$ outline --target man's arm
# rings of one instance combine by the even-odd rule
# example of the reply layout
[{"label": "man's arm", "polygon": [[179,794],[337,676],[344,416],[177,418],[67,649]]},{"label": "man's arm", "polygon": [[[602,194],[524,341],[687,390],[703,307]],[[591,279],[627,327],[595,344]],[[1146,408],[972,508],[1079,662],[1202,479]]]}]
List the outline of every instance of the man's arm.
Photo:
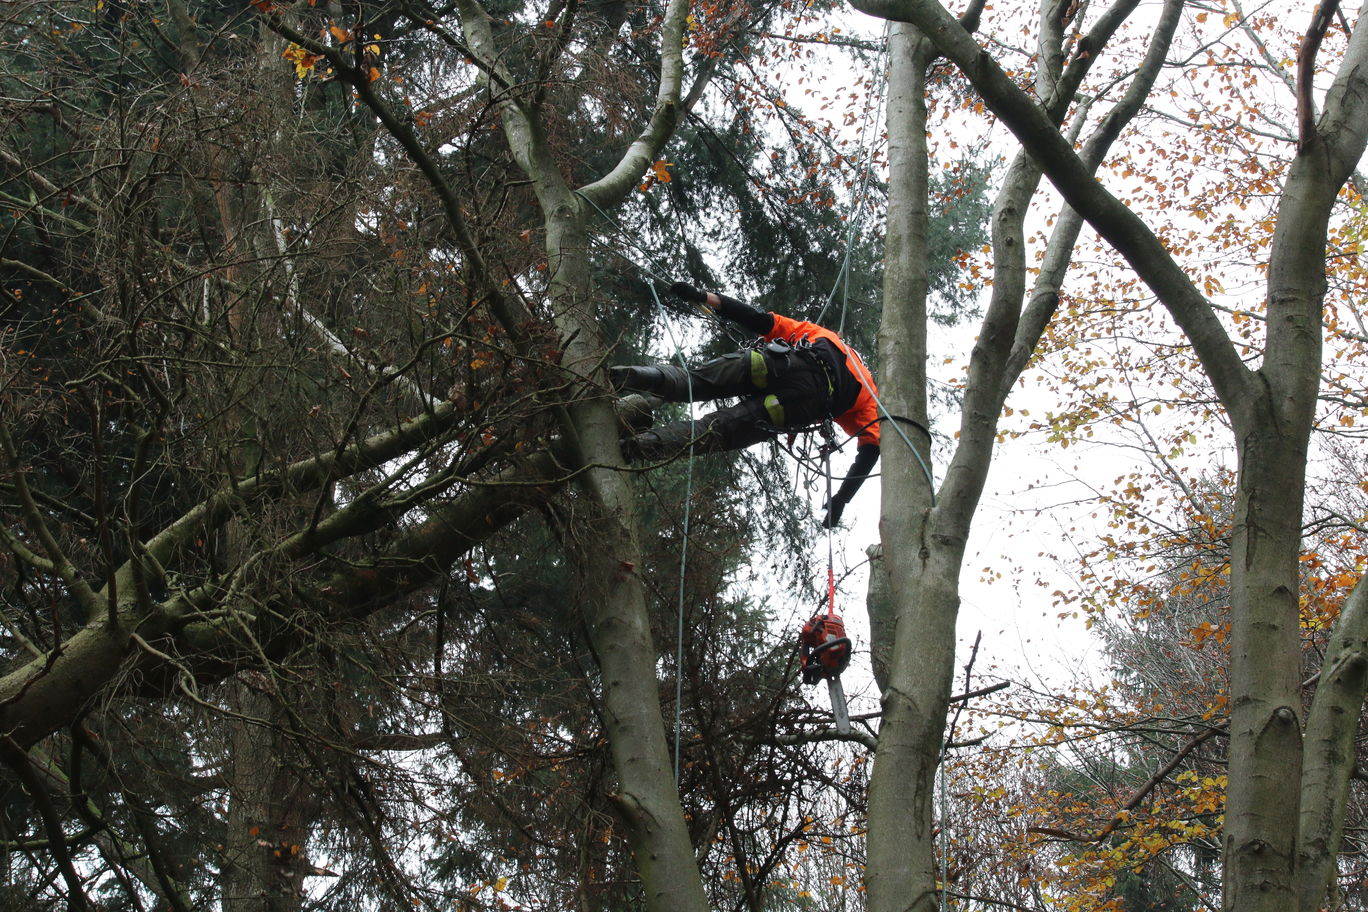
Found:
[{"label": "man's arm", "polygon": [[880,449],[878,444],[864,443],[857,447],[856,456],[846,477],[835,495],[827,505],[827,511],[822,523],[823,528],[831,528],[839,523],[843,510],[870,474],[879,457]]},{"label": "man's arm", "polygon": [[773,314],[758,309],[729,296],[710,292],[703,292],[683,282],[676,282],[670,288],[671,292],[682,299],[703,305],[719,315],[760,335],[765,335],[773,329],[774,319]]}]

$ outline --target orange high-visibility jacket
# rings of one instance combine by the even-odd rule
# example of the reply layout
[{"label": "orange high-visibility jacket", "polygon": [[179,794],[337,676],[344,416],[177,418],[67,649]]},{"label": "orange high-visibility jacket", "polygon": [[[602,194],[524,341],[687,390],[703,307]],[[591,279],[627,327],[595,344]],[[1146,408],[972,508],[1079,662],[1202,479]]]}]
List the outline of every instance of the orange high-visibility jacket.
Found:
[{"label": "orange high-visibility jacket", "polygon": [[858,354],[833,331],[812,322],[796,320],[771,312],[774,321],[771,330],[762,336],[766,341],[778,339],[794,344],[804,341],[811,343],[821,339],[828,341],[845,356],[845,366],[858,383],[858,391],[852,405],[833,419],[848,434],[857,438],[860,444],[878,445],[880,441],[880,424],[878,420],[877,389],[872,375]]}]

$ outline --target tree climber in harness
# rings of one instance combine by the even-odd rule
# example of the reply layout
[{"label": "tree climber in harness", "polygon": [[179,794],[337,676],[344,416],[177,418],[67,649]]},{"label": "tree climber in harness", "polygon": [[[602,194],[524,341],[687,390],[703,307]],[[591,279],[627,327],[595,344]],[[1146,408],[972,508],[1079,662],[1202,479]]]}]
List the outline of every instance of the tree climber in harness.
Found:
[{"label": "tree climber in harness", "polygon": [[855,459],[843,483],[828,504],[823,527],[839,524],[842,511],[870,473],[879,457],[880,428],[874,379],[860,357],[836,333],[817,324],[762,311],[726,295],[700,291],[685,283],[675,282],[670,291],[758,334],[766,345],[714,358],[689,370],[674,365],[620,366],[608,369],[613,388],[678,402],[740,397],[742,401],[693,421],[682,421],[638,433],[623,441],[624,454],[631,458],[661,459],[691,446],[695,452],[714,452],[744,448],[767,439],[775,431],[804,431],[830,418],[858,441]]}]

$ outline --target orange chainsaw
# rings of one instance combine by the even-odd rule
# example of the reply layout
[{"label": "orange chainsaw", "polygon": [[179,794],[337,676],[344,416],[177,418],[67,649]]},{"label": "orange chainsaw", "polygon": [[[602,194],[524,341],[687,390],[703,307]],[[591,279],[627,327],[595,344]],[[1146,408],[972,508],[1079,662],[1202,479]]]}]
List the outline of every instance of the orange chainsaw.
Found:
[{"label": "orange chainsaw", "polygon": [[799,637],[800,660],[804,684],[812,685],[823,679],[827,681],[832,708],[837,730],[842,734],[850,734],[850,724],[846,700],[839,676],[848,666],[851,659],[852,645],[840,616],[829,610],[814,614],[803,627]]}]

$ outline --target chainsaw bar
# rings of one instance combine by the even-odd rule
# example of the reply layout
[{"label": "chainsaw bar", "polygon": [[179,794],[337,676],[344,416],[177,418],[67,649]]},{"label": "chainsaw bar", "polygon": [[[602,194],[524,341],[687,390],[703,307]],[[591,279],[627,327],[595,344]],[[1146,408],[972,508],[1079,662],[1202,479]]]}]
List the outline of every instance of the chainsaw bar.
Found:
[{"label": "chainsaw bar", "polygon": [[837,730],[842,735],[850,735],[851,729],[846,698],[838,675],[827,678],[830,700]]}]

